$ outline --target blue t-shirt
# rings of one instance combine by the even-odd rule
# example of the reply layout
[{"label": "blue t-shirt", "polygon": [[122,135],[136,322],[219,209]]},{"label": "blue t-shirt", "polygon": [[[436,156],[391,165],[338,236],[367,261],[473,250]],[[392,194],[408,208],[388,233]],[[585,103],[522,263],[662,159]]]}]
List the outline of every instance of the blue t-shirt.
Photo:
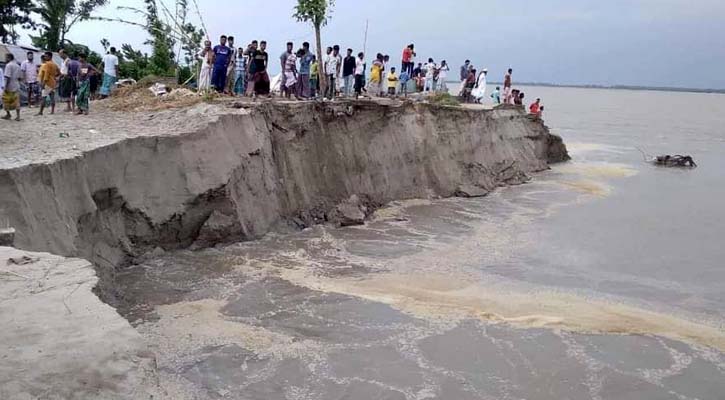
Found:
[{"label": "blue t-shirt", "polygon": [[300,65],[299,74],[304,75],[309,75],[310,73],[310,68],[314,55],[310,52],[308,52],[300,58]]},{"label": "blue t-shirt", "polygon": [[220,45],[216,45],[213,49],[215,55],[215,59],[214,66],[217,67],[226,67],[228,64],[229,58],[232,52],[229,47]]}]

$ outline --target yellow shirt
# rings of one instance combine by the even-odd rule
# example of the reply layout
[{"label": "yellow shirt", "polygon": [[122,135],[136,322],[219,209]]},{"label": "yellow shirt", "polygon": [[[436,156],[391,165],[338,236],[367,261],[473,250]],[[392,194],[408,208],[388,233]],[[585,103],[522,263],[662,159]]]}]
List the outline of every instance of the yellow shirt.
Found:
[{"label": "yellow shirt", "polygon": [[371,70],[371,81],[376,82],[380,82],[381,80],[382,64],[374,63],[373,64]]},{"label": "yellow shirt", "polygon": [[39,74],[38,76],[39,82],[43,84],[43,86],[53,89],[57,86],[56,78],[60,73],[60,69],[54,62],[50,61],[42,64],[39,70]]},{"label": "yellow shirt", "polygon": [[388,83],[388,88],[397,88],[397,84],[399,79],[395,72],[390,72],[387,77]]}]

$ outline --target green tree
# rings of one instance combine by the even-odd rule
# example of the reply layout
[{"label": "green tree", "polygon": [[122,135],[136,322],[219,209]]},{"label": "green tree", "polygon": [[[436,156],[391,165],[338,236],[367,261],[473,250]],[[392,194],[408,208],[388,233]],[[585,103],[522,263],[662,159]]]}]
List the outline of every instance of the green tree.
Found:
[{"label": "green tree", "polygon": [[35,24],[30,15],[35,9],[32,0],[0,0],[0,41],[3,43],[10,43],[15,44],[19,36],[15,29],[16,25],[26,29],[34,28]]},{"label": "green tree", "polygon": [[144,43],[152,47],[152,53],[149,62],[149,72],[156,75],[163,76],[171,74],[174,69],[174,52],[173,50],[175,43],[172,32],[172,28],[161,20],[159,16],[157,4],[155,0],[145,0],[146,7],[147,29],[151,38]]},{"label": "green tree", "polygon": [[[321,28],[326,25],[333,7],[334,7],[334,0],[298,0],[298,4],[293,15],[299,22],[308,22],[313,25],[315,32],[317,51],[317,55],[318,63],[323,64],[322,53]],[[321,93],[325,93],[327,84],[323,68],[318,68]]]},{"label": "green tree", "polygon": [[129,44],[123,44],[119,56],[119,62],[120,60],[119,68],[121,77],[127,77],[139,80],[149,74],[149,57],[145,54],[138,50],[136,50]]},{"label": "green tree", "polygon": [[33,44],[37,47],[56,51],[62,47],[67,42],[66,37],[67,33],[79,22],[90,19],[93,11],[107,4],[109,0],[38,0],[37,12],[40,16],[42,21],[39,25],[41,26],[41,32],[39,36],[31,37]]}]

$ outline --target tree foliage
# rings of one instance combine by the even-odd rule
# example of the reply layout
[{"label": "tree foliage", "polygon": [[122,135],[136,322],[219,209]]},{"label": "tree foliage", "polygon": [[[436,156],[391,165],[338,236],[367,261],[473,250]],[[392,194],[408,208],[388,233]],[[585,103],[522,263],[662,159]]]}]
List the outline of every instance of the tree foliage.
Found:
[{"label": "tree foliage", "polygon": [[[334,0],[298,0],[298,4],[295,7],[295,11],[293,15],[299,22],[308,22],[313,25],[315,32],[317,52],[317,57],[318,63],[323,63],[322,53],[321,27],[326,25],[333,7],[334,7]],[[325,93],[327,84],[323,68],[319,68],[319,79],[321,92]]]},{"label": "tree foliage", "polygon": [[31,17],[31,13],[35,11],[35,7],[32,0],[0,0],[0,41],[3,43],[9,43],[16,44],[19,34],[15,31],[15,27],[18,26],[27,29],[35,27],[35,23]]},{"label": "tree foliage", "polygon": [[144,43],[152,47],[152,53],[149,62],[149,73],[161,76],[172,74],[174,69],[174,53],[173,49],[175,44],[174,36],[172,34],[172,28],[160,18],[156,0],[145,0],[146,8],[147,29],[151,38]]},{"label": "tree foliage", "polygon": [[34,46],[55,51],[61,48],[67,42],[66,37],[68,33],[77,23],[91,18],[93,11],[107,4],[109,0],[38,0],[38,6],[36,11],[40,15],[41,21],[38,25],[42,28],[39,36],[31,37]]},{"label": "tree foliage", "polygon": [[318,29],[323,26],[326,25],[328,18],[334,4],[334,0],[298,0],[298,4],[295,8],[295,12],[293,15],[299,22],[311,22],[315,28]]}]

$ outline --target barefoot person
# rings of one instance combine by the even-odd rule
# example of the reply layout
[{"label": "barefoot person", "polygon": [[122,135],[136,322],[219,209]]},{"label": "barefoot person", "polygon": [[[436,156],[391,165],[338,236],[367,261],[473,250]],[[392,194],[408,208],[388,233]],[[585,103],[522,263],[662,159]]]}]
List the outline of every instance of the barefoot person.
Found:
[{"label": "barefoot person", "polygon": [[29,51],[27,54],[27,59],[20,64],[21,77],[26,87],[28,103],[29,108],[38,103],[39,101],[40,92],[37,78],[38,74],[38,65],[35,64],[33,51]]},{"label": "barefoot person", "polygon": [[5,59],[6,64],[4,72],[4,88],[2,97],[3,107],[6,115],[1,118],[9,121],[11,118],[11,111],[16,110],[16,121],[20,121],[20,117],[19,82],[21,74],[20,66],[15,61],[12,53],[7,53]]},{"label": "barefoot person", "polygon": [[116,55],[116,47],[111,47],[109,53],[104,56],[102,61],[103,65],[103,78],[100,92],[101,98],[107,98],[110,94],[118,78],[119,66],[119,61]]},{"label": "barefoot person", "polygon": [[483,99],[485,98],[487,83],[487,74],[488,70],[484,68],[479,74],[474,88],[471,93],[474,98],[476,103],[483,103]]},{"label": "barefoot person", "polygon": [[97,70],[91,64],[87,62],[85,53],[79,56],[79,66],[78,89],[76,100],[76,105],[78,109],[77,113],[78,115],[85,114],[87,115],[89,111],[90,98],[91,94],[91,88],[90,83],[92,76],[96,74]]},{"label": "barefoot person", "polygon": [[57,82],[57,78],[60,76],[60,72],[59,68],[52,59],[53,55],[52,52],[47,52],[41,57],[42,63],[38,76],[39,83],[41,87],[42,97],[40,104],[40,109],[37,115],[43,115],[45,107],[49,105],[51,108],[50,114],[54,114],[55,108],[55,98]]},{"label": "barefoot person", "polygon": [[76,60],[71,59],[65,50],[61,49],[59,54],[63,61],[60,67],[60,77],[58,89],[58,97],[61,102],[66,102],[67,106],[66,112],[72,112],[75,107],[75,95],[77,88],[77,79],[79,66]]},{"label": "barefoot person", "polygon": [[204,43],[204,47],[198,56],[201,60],[201,66],[199,74],[199,78],[197,84],[197,93],[205,93],[211,91],[211,78],[214,55],[211,44],[211,41],[207,40]]},{"label": "barefoot person", "polygon": [[227,46],[230,50],[229,59],[227,67],[227,73],[225,81],[226,89],[223,91],[233,96],[236,83],[236,53],[234,45],[235,41],[234,36],[229,36],[227,40]]},{"label": "barefoot person", "polygon": [[[283,69],[284,83],[284,87],[282,92],[285,97],[289,99],[293,94],[296,99],[299,99],[297,92],[298,73],[296,65],[297,65],[297,55],[294,53],[290,53],[287,58]],[[302,54],[300,52],[296,54]]]},{"label": "barefoot person", "polygon": [[302,54],[299,58],[299,72],[298,91],[298,95],[303,98],[307,98],[311,97],[310,83],[311,81],[311,65],[314,57],[310,51],[310,45],[308,42],[304,42],[302,46]]},{"label": "barefoot person", "polygon": [[391,96],[395,96],[399,80],[399,79],[396,73],[395,67],[391,68],[390,72],[387,76],[387,81],[388,95]]},{"label": "barefoot person", "polygon": [[229,65],[230,59],[233,55],[233,51],[227,46],[227,39],[226,35],[221,35],[219,44],[213,48],[214,57],[214,61],[212,73],[212,85],[216,90],[217,92],[222,93],[226,87],[227,69]]},{"label": "barefoot person", "polygon": [[507,104],[511,104],[513,103],[512,94],[512,75],[513,71],[510,67],[504,77],[504,103]]},{"label": "barefoot person", "polygon": [[236,96],[244,96],[246,90],[247,68],[247,58],[244,54],[244,48],[240,47],[237,51],[237,54],[235,64],[235,75],[233,93]]}]

